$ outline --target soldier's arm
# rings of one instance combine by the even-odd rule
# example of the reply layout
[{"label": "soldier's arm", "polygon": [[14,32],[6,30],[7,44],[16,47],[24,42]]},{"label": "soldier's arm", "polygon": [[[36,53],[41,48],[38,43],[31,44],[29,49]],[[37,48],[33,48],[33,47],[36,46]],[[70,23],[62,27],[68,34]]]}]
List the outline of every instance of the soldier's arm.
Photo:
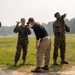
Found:
[{"label": "soldier's arm", "polygon": [[64,26],[65,24],[65,27],[69,27],[68,26],[65,22]]},{"label": "soldier's arm", "polygon": [[14,32],[17,33],[18,31],[18,23],[14,29]]},{"label": "soldier's arm", "polygon": [[68,27],[68,26],[65,22],[64,26],[65,24],[65,30],[66,32],[70,32],[70,27]]},{"label": "soldier's arm", "polygon": [[17,22],[17,24],[15,28],[14,27],[14,32],[17,33],[19,29],[19,23],[21,22]]},{"label": "soldier's arm", "polygon": [[28,27],[28,35],[32,34],[31,33],[31,31]]}]

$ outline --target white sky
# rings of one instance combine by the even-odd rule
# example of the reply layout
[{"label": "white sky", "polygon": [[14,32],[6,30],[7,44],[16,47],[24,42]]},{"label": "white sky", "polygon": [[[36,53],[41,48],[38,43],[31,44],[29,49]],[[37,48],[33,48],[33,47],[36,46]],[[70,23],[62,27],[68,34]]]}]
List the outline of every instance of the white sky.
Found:
[{"label": "white sky", "polygon": [[55,20],[54,15],[55,12],[59,11],[61,14],[65,13],[69,14],[67,16],[67,18],[71,19],[71,18],[75,17],[75,0],[0,0],[0,20],[4,26],[8,26],[15,25],[17,20],[18,22],[22,17],[26,18],[26,22],[29,17],[32,17],[36,20],[34,21],[41,22],[46,22],[47,24],[47,22]]}]

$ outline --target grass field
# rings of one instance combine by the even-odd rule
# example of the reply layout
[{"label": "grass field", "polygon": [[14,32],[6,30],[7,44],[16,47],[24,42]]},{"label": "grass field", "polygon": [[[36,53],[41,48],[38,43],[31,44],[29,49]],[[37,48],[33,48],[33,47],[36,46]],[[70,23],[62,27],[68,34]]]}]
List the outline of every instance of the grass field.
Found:
[{"label": "grass field", "polygon": [[[0,67],[14,68],[12,66],[14,63],[14,58],[16,49],[17,37],[4,37],[0,38]],[[69,65],[61,65],[60,62],[60,56],[58,59],[59,66],[57,67],[55,67],[52,65],[53,61],[52,56],[53,58],[53,36],[51,36],[52,40],[52,47],[51,51],[52,49],[51,54],[50,69],[53,71],[63,70],[66,69],[68,67],[75,65],[75,35],[68,35],[66,36],[67,38],[66,37],[67,45],[66,50],[67,48],[66,55],[66,59],[69,63]],[[30,68],[34,68],[36,65],[36,59],[35,54],[36,56],[35,42],[35,38],[34,37],[30,37],[29,40],[30,43],[29,44],[28,53],[26,63],[28,65],[24,66],[19,66],[16,68],[20,71],[28,71],[28,73]],[[18,63],[18,65],[22,63],[22,60],[21,57]]]}]

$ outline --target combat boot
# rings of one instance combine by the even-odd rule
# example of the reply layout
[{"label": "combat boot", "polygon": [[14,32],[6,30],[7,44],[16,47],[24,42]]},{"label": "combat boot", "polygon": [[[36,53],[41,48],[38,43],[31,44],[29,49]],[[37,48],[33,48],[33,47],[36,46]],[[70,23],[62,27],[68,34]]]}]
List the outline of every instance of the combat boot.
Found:
[{"label": "combat boot", "polygon": [[42,66],[41,69],[45,70],[49,70],[49,68],[46,64],[43,68]]},{"label": "combat boot", "polygon": [[25,65],[25,62],[24,59],[22,65]]},{"label": "combat boot", "polygon": [[57,61],[54,61],[53,65],[58,66],[58,65]]},{"label": "combat boot", "polygon": [[39,73],[41,72],[41,68],[40,67],[36,67],[35,69],[30,72]]},{"label": "combat boot", "polygon": [[66,61],[61,61],[61,64],[70,64]]},{"label": "combat boot", "polygon": [[17,66],[17,62],[14,62],[16,63],[12,66],[16,67]]}]

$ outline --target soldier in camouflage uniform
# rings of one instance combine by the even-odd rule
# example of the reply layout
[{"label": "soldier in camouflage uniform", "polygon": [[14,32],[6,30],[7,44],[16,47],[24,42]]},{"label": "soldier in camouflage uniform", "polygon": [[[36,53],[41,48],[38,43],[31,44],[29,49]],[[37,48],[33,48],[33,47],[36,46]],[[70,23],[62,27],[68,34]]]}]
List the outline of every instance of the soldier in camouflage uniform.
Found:
[{"label": "soldier in camouflage uniform", "polygon": [[56,14],[54,15],[57,20],[53,23],[53,30],[55,38],[54,39],[54,54],[53,52],[54,65],[58,65],[57,63],[58,51],[59,47],[60,49],[60,54],[61,60],[61,64],[68,64],[67,60],[66,62],[65,59],[65,55],[66,47],[65,49],[66,45],[66,41],[65,38],[66,40],[65,35],[65,31],[69,32],[70,30],[68,26],[66,24],[63,18],[62,20],[59,12],[56,12],[58,13],[54,13]]},{"label": "soldier in camouflage uniform", "polygon": [[0,23],[0,28],[1,26],[1,21]]},{"label": "soldier in camouflage uniform", "polygon": [[20,22],[17,22],[17,24],[14,30],[15,33],[19,32],[18,33],[18,37],[17,48],[15,49],[17,49],[15,57],[15,62],[14,66],[16,66],[18,61],[20,57],[21,51],[22,48],[23,50],[23,55],[22,60],[23,58],[23,64],[25,64],[27,52],[28,44],[28,35],[32,34],[31,33],[30,28],[29,30],[28,26],[25,25],[25,19],[23,17],[21,20],[21,25],[20,27],[19,24]]}]

